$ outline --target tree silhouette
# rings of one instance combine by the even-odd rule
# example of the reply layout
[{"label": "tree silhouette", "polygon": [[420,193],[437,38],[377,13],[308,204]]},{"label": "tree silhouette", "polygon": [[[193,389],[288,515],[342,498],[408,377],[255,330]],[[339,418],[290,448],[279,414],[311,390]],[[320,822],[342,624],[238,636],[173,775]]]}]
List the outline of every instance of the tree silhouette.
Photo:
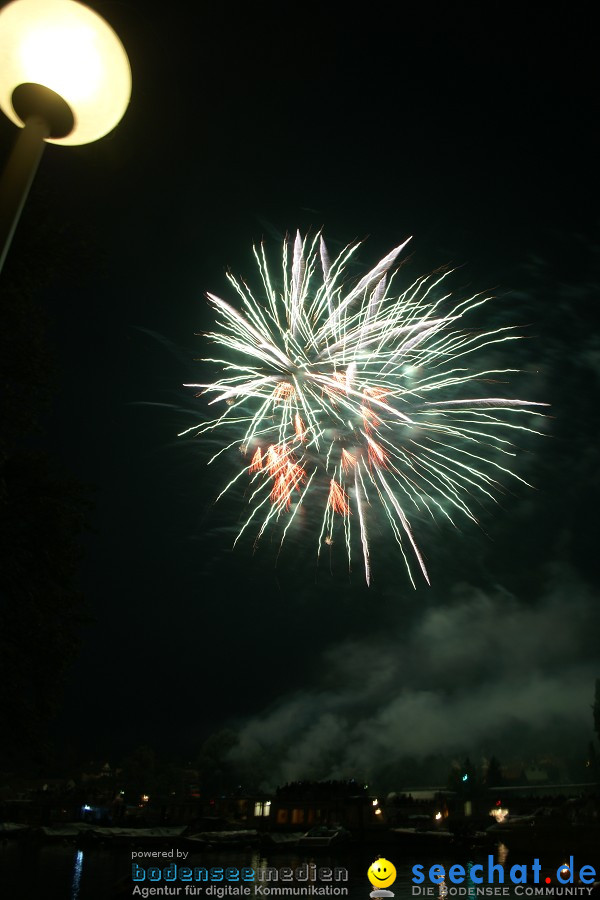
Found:
[{"label": "tree silhouette", "polygon": [[501,765],[498,759],[494,756],[492,756],[489,761],[485,777],[485,783],[487,787],[496,787],[504,785],[504,778]]}]

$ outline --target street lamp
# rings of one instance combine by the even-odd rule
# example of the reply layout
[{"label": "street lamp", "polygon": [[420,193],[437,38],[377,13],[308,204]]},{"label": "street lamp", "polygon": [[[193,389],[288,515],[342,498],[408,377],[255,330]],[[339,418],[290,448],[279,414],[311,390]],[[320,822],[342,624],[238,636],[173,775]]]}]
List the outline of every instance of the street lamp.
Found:
[{"label": "street lamp", "polygon": [[131,72],[128,57],[117,35],[98,14],[75,0],[15,0],[0,10],[0,108],[16,125],[23,126],[0,181],[0,271],[4,261],[45,144],[79,145],[94,141],[104,136],[118,124],[128,105],[131,92]]}]

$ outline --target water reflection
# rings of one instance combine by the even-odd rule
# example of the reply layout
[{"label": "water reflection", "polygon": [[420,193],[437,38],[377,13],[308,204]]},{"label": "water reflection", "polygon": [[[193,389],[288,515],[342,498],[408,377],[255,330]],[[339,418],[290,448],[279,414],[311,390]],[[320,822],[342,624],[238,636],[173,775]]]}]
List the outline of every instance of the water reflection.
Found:
[{"label": "water reflection", "polygon": [[471,871],[476,862],[470,860],[467,864],[467,880],[468,896],[470,899],[475,897],[476,893],[476,887],[471,875]]},{"label": "water reflection", "polygon": [[72,879],[70,900],[78,900],[79,896],[80,887],[83,864],[83,858],[84,854],[83,850],[78,850],[75,856]]},{"label": "water reflection", "polygon": [[[334,854],[311,855],[297,851],[264,852],[258,849],[192,852],[186,863],[193,866],[248,867],[258,870],[267,867],[292,867],[314,864],[329,868],[342,867],[348,869],[347,894],[344,900],[368,900],[371,887],[367,874],[368,868],[382,851],[396,866],[397,876],[392,888],[396,900],[480,900],[483,890],[471,877],[472,865],[483,865],[486,872],[489,854],[485,852],[453,852],[446,846],[440,854],[387,845],[383,848],[356,847]],[[2,895],[13,900],[29,900],[33,896],[56,900],[103,900],[132,897],[131,862],[131,848],[92,846],[83,850],[71,846],[43,845],[16,840],[0,846],[0,866],[3,890]],[[447,880],[443,886],[431,886],[431,893],[426,893],[414,883],[413,867],[416,863],[422,866],[426,875],[431,865],[442,866],[447,874],[452,865],[461,865],[466,876],[464,884],[458,888]],[[500,845],[492,857],[503,866],[515,861],[504,845]],[[557,862],[540,852],[542,867],[548,867],[548,876],[554,876]],[[515,898],[513,884],[506,883],[504,897]],[[84,854],[86,875],[83,879]]]}]

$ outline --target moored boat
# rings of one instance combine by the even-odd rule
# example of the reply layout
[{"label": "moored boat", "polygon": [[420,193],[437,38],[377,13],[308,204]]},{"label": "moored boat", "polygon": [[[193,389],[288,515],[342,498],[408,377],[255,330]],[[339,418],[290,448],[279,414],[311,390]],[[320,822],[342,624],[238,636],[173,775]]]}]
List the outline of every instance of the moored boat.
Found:
[{"label": "moored boat", "polygon": [[346,829],[340,826],[336,826],[318,825],[313,828],[298,838],[298,847],[304,849],[312,849],[325,848],[342,845],[348,842],[351,837],[351,833]]}]

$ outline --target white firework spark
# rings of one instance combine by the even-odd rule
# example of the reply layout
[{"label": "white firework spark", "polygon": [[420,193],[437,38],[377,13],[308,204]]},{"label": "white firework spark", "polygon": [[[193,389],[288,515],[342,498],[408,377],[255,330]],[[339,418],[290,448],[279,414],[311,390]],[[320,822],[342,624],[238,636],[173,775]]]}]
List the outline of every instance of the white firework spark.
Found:
[{"label": "white firework spark", "polygon": [[226,405],[220,416],[184,431],[200,435],[231,428],[234,433],[210,461],[236,446],[246,460],[218,497],[241,479],[249,479],[248,512],[237,538],[254,522],[258,539],[272,523],[283,524],[282,542],[299,509],[308,504],[322,509],[318,548],[332,544],[335,527],[341,527],[350,562],[353,530],[359,535],[367,584],[371,578],[369,521],[376,507],[384,514],[403,556],[412,582],[410,555],[429,583],[426,565],[411,528],[411,517],[440,514],[451,521],[455,512],[476,521],[471,502],[478,493],[492,499],[507,474],[522,481],[507,465],[515,452],[509,436],[516,431],[534,430],[519,417],[542,414],[532,409],[546,404],[500,397],[480,397],[481,384],[506,376],[516,369],[480,369],[471,362],[483,348],[518,339],[511,326],[484,332],[465,329],[464,318],[490,299],[479,294],[455,303],[444,289],[448,272],[419,277],[402,292],[393,291],[395,261],[408,241],[395,248],[351,288],[344,279],[345,267],[360,243],[349,245],[331,262],[321,234],[303,238],[298,231],[294,241],[284,240],[281,286],[273,284],[263,246],[253,249],[262,281],[258,292],[229,274],[228,278],[242,303],[238,309],[211,293],[206,294],[214,309],[219,327],[207,337],[224,351],[223,356],[204,360],[221,368],[215,382],[191,385],[210,397],[210,405]]}]

